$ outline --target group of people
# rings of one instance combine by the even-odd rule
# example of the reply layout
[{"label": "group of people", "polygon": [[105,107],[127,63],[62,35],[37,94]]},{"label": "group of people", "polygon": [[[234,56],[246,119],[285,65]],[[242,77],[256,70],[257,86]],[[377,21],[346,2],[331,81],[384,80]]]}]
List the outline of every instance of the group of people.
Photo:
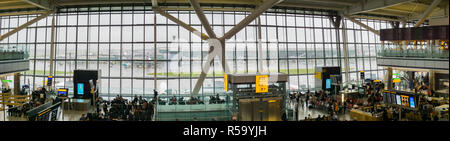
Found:
[{"label": "group of people", "polygon": [[343,103],[339,101],[333,96],[331,95],[329,91],[325,91],[325,94],[321,91],[315,92],[313,93],[308,90],[308,91],[303,94],[299,93],[294,93],[290,95],[291,103],[292,101],[295,108],[294,112],[295,116],[293,117],[297,117],[298,113],[297,108],[305,106],[310,108],[314,108],[326,111],[329,115],[336,116],[337,118],[337,113],[343,112],[344,114],[347,109],[349,101],[347,100]]},{"label": "group of people", "polygon": [[[187,105],[198,104],[205,104],[203,100],[202,101],[200,97],[195,97],[191,96],[189,100],[185,101],[183,96],[178,98],[175,96],[174,96],[170,98],[169,106],[170,105],[182,105],[189,104]],[[217,96],[210,96],[209,103],[210,104],[221,104],[225,103],[225,101],[224,99],[220,99],[219,94],[215,95]]]},{"label": "group of people", "polygon": [[310,117],[312,116],[309,113],[307,117],[306,116],[304,120],[307,121],[339,121],[337,114],[334,114],[330,116],[322,115],[318,115],[317,118]]},{"label": "group of people", "polygon": [[177,99],[174,95],[171,99],[170,97],[170,100],[169,105],[182,105],[189,104],[187,105],[198,104],[203,104],[205,103],[201,100],[200,99],[199,97],[195,97],[191,96],[189,100],[187,101],[184,100],[184,97],[181,97]]},{"label": "group of people", "polygon": [[[8,105],[8,115],[11,116],[21,117],[22,116],[26,116],[26,112],[34,108],[51,101],[55,102],[55,99],[47,99],[47,90],[43,87],[38,90],[32,92],[31,96],[31,100],[26,102],[19,106],[16,106]],[[11,92],[11,89],[4,89],[3,88],[2,93],[7,93]],[[22,89],[19,95],[26,95],[29,93],[27,93]]]},{"label": "group of people", "polygon": [[308,90],[307,92],[303,94],[299,93],[295,93],[291,95],[291,99],[295,100],[295,101],[300,107],[306,106],[310,108],[314,108],[319,109],[326,111],[330,114],[334,113],[345,113],[345,111],[351,107],[353,103],[351,99],[346,99],[342,102],[336,98],[336,95],[333,95],[328,91],[323,92],[322,90],[317,92],[312,93]]},{"label": "group of people", "polygon": [[96,103],[96,113],[91,113],[84,115],[80,118],[81,121],[102,120],[109,120],[140,121],[151,121],[153,117],[154,111],[154,105],[157,101],[148,101],[140,96],[139,98],[136,96],[130,101],[118,95],[111,101],[105,101],[99,98]]}]

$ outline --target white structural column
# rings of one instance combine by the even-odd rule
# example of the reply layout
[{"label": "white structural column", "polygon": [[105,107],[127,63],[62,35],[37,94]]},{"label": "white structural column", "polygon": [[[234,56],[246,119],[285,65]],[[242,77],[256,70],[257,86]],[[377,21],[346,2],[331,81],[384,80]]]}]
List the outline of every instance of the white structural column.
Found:
[{"label": "white structural column", "polygon": [[[210,48],[208,53],[208,57],[206,63],[205,63],[200,75],[200,76],[194,87],[193,92],[192,94],[195,95],[199,92],[202,85],[207,75],[207,72],[209,72],[210,66],[213,62],[214,58],[216,55],[211,53],[215,50],[214,45],[215,44],[210,44]],[[215,34],[204,13],[200,6],[199,2],[196,0],[189,0],[190,3],[193,7],[197,15],[197,16],[211,39],[217,40],[216,34]],[[224,70],[225,73],[225,64],[224,62],[225,60],[223,55],[221,58],[222,67]],[[222,51],[222,50],[223,47],[219,49]],[[220,44],[223,45],[225,44]]]},{"label": "white structural column", "polygon": [[166,12],[160,8],[158,7],[153,7],[153,9],[156,13],[157,12],[163,16],[164,16],[170,20],[176,23],[189,31],[200,37],[204,40],[208,40],[209,38],[206,34],[202,33],[201,32],[197,30],[185,23],[179,20]]},{"label": "white structural column", "polygon": [[55,56],[54,52],[55,44],[54,45],[55,37],[55,15],[52,15],[51,33],[51,37],[50,50],[50,74],[48,75],[53,76],[54,74],[54,56]]},{"label": "white structural column", "polygon": [[268,0],[265,2],[258,8],[245,18],[239,23],[227,32],[224,35],[221,39],[229,39],[235,35],[237,33],[244,28],[259,16],[268,9],[272,7],[278,3],[282,1],[279,0]]},{"label": "white structural column", "polygon": [[[157,23],[157,18],[155,8],[158,8],[158,4],[156,0],[152,0],[152,4],[153,8],[152,8],[154,12],[154,20],[153,18],[154,24],[153,23],[154,29],[154,52],[153,56],[154,72],[154,92],[158,91],[157,90]],[[153,115],[152,121],[156,121],[156,116],[158,112],[157,111],[158,108],[157,108],[159,104],[158,105],[158,100],[157,96],[153,98],[156,99]]]},{"label": "white structural column", "polygon": [[257,29],[258,35],[258,55],[257,53],[258,57],[258,67],[257,72],[259,73],[264,72],[263,67],[264,69],[263,64],[263,58],[262,54],[263,56],[262,49],[262,35],[261,30],[262,32],[261,27],[261,19],[262,18],[258,17],[258,25]]},{"label": "white structural column", "polygon": [[40,10],[42,11],[26,11],[12,12],[4,13],[0,13],[0,16],[11,16],[26,15],[41,14],[47,13],[49,11]]},{"label": "white structural column", "polygon": [[[229,73],[229,69],[226,63],[225,58],[225,40],[230,38],[245,27],[259,16],[268,9],[281,1],[279,0],[268,0],[265,2],[248,16],[245,18],[238,24],[229,31],[222,37],[218,39],[220,43],[221,49],[220,55],[218,55],[221,60],[222,67],[225,73]],[[198,94],[206,76],[209,71],[209,67],[212,62],[214,57],[216,57],[211,54],[211,50],[210,49],[210,54],[208,55],[208,59],[207,61],[202,68],[203,68],[199,78],[196,84],[192,93],[194,95]],[[212,41],[209,42],[213,42],[218,41],[216,40]],[[195,9],[200,9],[195,7],[197,6],[194,6]],[[200,16],[199,19],[203,19]],[[218,49],[220,48],[216,48],[214,49]]]},{"label": "white structural column", "polygon": [[195,11],[200,21],[208,34],[210,38],[216,38],[216,34],[215,34],[206,17],[204,14],[203,10],[202,10],[198,1],[199,0],[189,0]]},{"label": "white structural column", "polygon": [[342,17],[346,18],[353,22],[354,23],[355,23],[366,29],[379,36],[380,36],[380,32],[379,31],[372,28],[351,17],[346,15],[342,15]]},{"label": "white structural column", "polygon": [[[221,60],[223,69],[226,74],[230,70],[226,64],[225,57],[225,40],[230,38],[245,27],[254,20],[265,11],[283,0],[268,0],[265,2],[248,16],[224,35],[224,36],[218,39],[217,38],[205,16],[197,0],[190,0],[190,2],[194,8],[199,18],[206,30],[213,40],[210,40],[210,37],[202,33],[181,21],[167,13],[165,11],[158,7],[156,0],[152,0],[153,10],[168,18],[170,20],[176,23],[190,31],[199,36],[204,40],[208,40],[210,42],[210,46],[215,45],[219,45],[222,47],[218,49],[218,46],[212,47],[210,48],[210,52],[208,56],[208,59],[201,73],[200,77],[197,82],[192,93],[193,95],[197,95],[209,70],[208,66],[212,63],[215,56],[219,56]],[[214,51],[217,50],[220,49],[220,54]],[[156,70],[155,73],[156,76]]]},{"label": "white structural column", "polygon": [[346,77],[345,75],[345,80],[346,82],[350,82],[349,79],[350,75],[349,77],[349,66],[348,49],[348,45],[347,41],[348,39],[346,25],[345,19],[342,20],[342,25],[343,43],[344,59],[345,73]]},{"label": "white structural column", "polygon": [[415,27],[417,27],[421,26],[433,11],[438,5],[441,1],[442,0],[434,0],[433,2],[427,9],[423,14],[420,19],[415,25]]}]

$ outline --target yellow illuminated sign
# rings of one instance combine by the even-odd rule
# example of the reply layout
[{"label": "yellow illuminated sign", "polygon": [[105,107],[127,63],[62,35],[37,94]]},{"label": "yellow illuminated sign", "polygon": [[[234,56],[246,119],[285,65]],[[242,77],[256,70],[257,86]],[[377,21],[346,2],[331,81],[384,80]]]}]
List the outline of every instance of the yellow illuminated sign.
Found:
[{"label": "yellow illuminated sign", "polygon": [[224,87],[226,93],[228,90],[228,77],[226,73],[224,76]]},{"label": "yellow illuminated sign", "polygon": [[256,93],[263,93],[268,92],[268,75],[257,75],[256,78]]},{"label": "yellow illuminated sign", "polygon": [[394,78],[393,83],[400,83],[401,81],[401,79],[395,79]]},{"label": "yellow illuminated sign", "polygon": [[278,102],[275,100],[270,100],[267,102],[271,103]]},{"label": "yellow illuminated sign", "polygon": [[67,91],[66,89],[58,89],[58,91],[68,92]]},{"label": "yellow illuminated sign", "polygon": [[317,79],[321,79],[321,72],[316,72],[315,75],[316,80]]}]

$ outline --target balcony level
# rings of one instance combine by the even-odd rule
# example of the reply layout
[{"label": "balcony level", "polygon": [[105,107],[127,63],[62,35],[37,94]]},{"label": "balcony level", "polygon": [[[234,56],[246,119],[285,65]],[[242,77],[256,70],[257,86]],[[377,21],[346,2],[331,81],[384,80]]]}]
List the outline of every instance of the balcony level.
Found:
[{"label": "balcony level", "polygon": [[420,49],[408,49],[406,50],[383,50],[378,53],[377,62],[379,66],[395,67],[410,68],[424,69],[443,70],[449,70],[449,50],[442,50]]}]

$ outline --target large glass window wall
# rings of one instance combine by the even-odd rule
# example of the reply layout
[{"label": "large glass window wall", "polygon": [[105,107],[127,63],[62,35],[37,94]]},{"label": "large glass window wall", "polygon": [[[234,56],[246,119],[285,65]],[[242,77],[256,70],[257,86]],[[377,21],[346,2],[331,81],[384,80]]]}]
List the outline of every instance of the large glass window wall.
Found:
[{"label": "large glass window wall", "polygon": [[[154,41],[154,13],[149,6],[139,6],[112,6],[102,7],[68,8],[60,9],[56,15],[55,64],[55,77],[56,87],[72,87],[73,70],[80,69],[101,70],[101,95],[105,97],[113,97],[120,94],[125,97],[137,95],[153,97],[154,81],[154,67],[157,68],[157,89],[163,95],[182,95],[191,93],[200,74],[203,64],[205,64],[209,48],[208,43],[189,31],[160,15],[156,14],[157,37]],[[294,9],[270,9],[261,16],[262,50],[263,66],[269,72],[281,72],[289,74],[289,88],[294,89],[314,89],[314,70],[316,66],[343,66],[343,42],[341,30],[336,31],[329,19],[327,11],[313,11]],[[27,46],[30,50],[30,71],[24,72],[21,80],[33,88],[41,87],[49,73],[51,22],[51,17],[47,17],[0,42],[0,46]],[[358,80],[358,73],[362,70],[366,72],[366,78],[383,79],[383,69],[376,64],[377,47],[381,44],[378,36],[351,22],[346,20],[347,25],[350,71],[350,80]],[[246,73],[257,72],[258,64],[258,34],[257,21],[253,22],[226,42],[226,60],[232,73]],[[216,34],[220,37],[247,16],[250,12],[204,11]],[[216,57],[199,94],[206,95],[219,93],[223,92],[223,71],[220,63]],[[36,17],[38,15],[0,16],[0,34],[3,34]],[[172,15],[204,33],[200,21],[194,11],[167,11]],[[390,24],[385,21],[358,19],[375,29],[390,28]],[[156,42],[157,56],[157,65],[153,64],[154,52],[154,42]]]}]

